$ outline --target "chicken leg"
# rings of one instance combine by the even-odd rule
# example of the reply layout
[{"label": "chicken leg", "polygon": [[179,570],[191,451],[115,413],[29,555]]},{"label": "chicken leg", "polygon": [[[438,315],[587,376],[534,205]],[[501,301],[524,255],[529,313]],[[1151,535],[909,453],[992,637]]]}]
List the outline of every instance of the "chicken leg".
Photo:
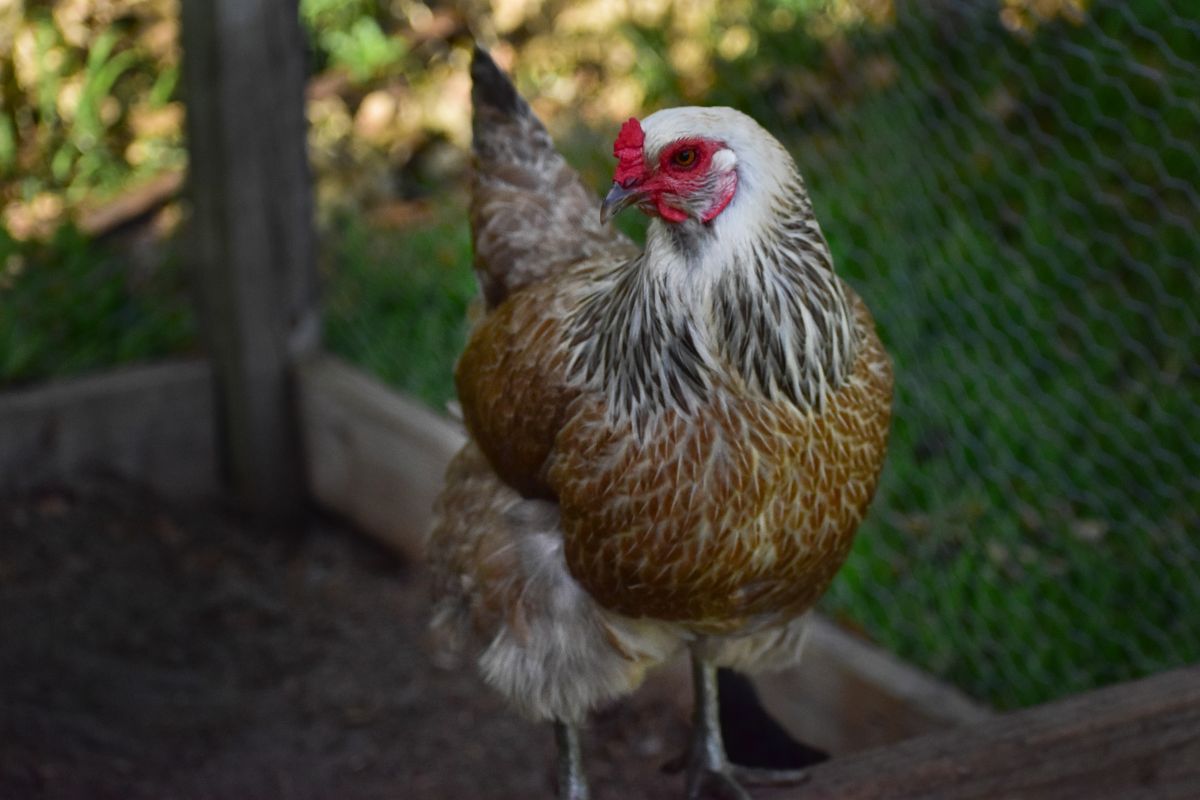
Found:
[{"label": "chicken leg", "polygon": [[720,728],[717,683],[717,669],[715,665],[704,660],[693,647],[691,655],[694,697],[692,736],[687,756],[686,779],[686,800],[709,800],[716,797],[732,800],[750,800],[750,796],[734,776],[732,766],[727,757]]},{"label": "chicken leg", "polygon": [[751,800],[744,786],[778,786],[799,784],[808,778],[808,771],[742,767],[731,763],[726,753],[720,726],[716,666],[704,660],[694,647],[691,654],[694,696],[692,737],[687,755],[686,780],[686,800],[710,800],[717,798],[732,800]]},{"label": "chicken leg", "polygon": [[558,753],[558,795],[561,800],[589,800],[589,790],[582,764],[582,756],[578,726],[558,720],[555,724],[555,735]]}]

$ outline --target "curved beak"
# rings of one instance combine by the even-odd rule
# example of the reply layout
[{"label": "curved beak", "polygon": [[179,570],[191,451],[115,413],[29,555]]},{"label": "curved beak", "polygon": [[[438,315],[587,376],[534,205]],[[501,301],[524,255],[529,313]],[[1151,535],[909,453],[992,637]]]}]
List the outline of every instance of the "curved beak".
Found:
[{"label": "curved beak", "polygon": [[636,184],[627,188],[622,186],[615,181],[600,207],[600,220],[603,224],[630,205],[634,204],[644,197],[644,194]]}]

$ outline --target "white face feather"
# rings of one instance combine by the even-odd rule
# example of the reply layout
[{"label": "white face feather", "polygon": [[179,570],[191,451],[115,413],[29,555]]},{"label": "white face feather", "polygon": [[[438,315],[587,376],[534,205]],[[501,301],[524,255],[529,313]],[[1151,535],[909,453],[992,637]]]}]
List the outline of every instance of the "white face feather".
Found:
[{"label": "white face feather", "polygon": [[[685,107],[660,110],[648,116],[641,122],[645,137],[644,151],[646,163],[656,163],[663,149],[680,139],[699,138],[716,139],[724,142],[728,147],[714,155],[713,170],[735,169],[739,180],[732,202],[709,224],[712,234],[703,253],[703,261],[715,267],[732,262],[736,254],[767,233],[768,229],[777,223],[778,216],[794,204],[796,195],[805,193],[792,158],[779,141],[748,115],[729,107]],[[654,230],[672,224],[654,219],[648,237],[655,240],[667,232]]]}]

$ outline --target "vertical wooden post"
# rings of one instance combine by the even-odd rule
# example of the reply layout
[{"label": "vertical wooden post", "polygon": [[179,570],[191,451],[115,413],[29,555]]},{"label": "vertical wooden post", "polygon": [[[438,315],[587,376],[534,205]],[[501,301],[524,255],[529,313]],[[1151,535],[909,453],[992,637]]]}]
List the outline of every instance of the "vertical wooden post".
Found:
[{"label": "vertical wooden post", "polygon": [[235,493],[249,510],[276,516],[293,514],[303,506],[304,476],[290,366],[316,346],[319,332],[310,179],[306,148],[305,85],[305,45],[298,17],[298,0],[183,0],[184,80],[189,148],[189,187],[192,204],[191,247],[207,345],[216,380],[224,470]]}]

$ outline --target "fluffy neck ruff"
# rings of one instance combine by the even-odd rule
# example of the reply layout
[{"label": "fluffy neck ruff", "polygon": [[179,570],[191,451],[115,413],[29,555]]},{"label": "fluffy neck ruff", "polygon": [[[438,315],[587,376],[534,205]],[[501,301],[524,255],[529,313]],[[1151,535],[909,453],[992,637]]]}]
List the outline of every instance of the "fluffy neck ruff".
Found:
[{"label": "fluffy neck ruff", "polygon": [[841,387],[850,376],[860,340],[853,314],[803,186],[786,152],[786,170],[772,173],[739,166],[739,192],[727,209],[712,222],[653,220],[642,255],[613,269],[591,286],[571,319],[574,373],[581,382],[607,394],[612,414],[632,420],[636,430],[645,430],[667,409],[686,416],[713,398],[719,386],[741,385],[750,392],[809,411],[819,411],[830,393]]}]

